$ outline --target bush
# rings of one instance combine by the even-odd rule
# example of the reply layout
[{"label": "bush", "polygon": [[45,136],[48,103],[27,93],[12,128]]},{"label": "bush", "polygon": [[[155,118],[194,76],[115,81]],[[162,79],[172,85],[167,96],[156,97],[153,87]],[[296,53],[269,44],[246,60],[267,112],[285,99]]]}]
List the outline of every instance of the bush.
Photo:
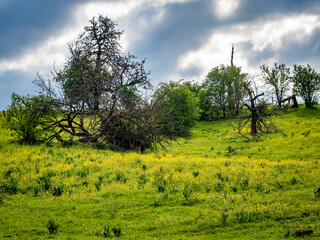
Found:
[{"label": "bush", "polygon": [[19,141],[22,143],[33,144],[45,140],[49,132],[54,129],[48,120],[52,117],[54,117],[56,112],[51,104],[49,104],[48,99],[43,96],[39,96],[31,97],[29,95],[25,97],[17,94],[13,93],[11,97],[12,101],[11,105],[9,105],[7,110],[6,119],[7,126],[10,130],[14,131]]},{"label": "bush", "polygon": [[197,120],[200,116],[199,100],[191,90],[187,86],[181,85],[178,83],[171,82],[170,84],[161,84],[159,89],[155,92],[154,101],[158,101],[159,105],[158,110],[156,114],[157,121],[161,130],[162,135],[170,137],[189,137],[191,128],[195,125]]}]

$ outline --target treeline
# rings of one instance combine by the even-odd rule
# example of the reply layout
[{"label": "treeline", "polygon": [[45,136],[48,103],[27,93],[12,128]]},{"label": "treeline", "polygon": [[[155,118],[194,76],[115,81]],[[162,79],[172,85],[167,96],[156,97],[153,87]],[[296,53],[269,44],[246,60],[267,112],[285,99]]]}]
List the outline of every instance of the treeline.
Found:
[{"label": "treeline", "polygon": [[[256,83],[250,79],[247,73],[243,73],[241,67],[221,65],[212,69],[207,75],[206,78],[202,84],[196,84],[186,83],[189,87],[198,97],[201,110],[201,119],[206,120],[215,119],[238,116],[242,111],[246,101],[248,103],[248,92],[244,86],[248,84],[251,90],[257,93],[262,92],[262,89],[258,89]],[[274,108],[282,108],[285,101],[292,100],[292,104],[297,108],[296,96],[301,97],[308,109],[316,104],[320,88],[320,75],[313,69],[310,66],[294,65],[293,76],[290,72],[290,68],[283,64],[279,65],[276,63],[270,67],[265,65],[261,66],[262,83],[271,90],[271,92],[276,101]],[[266,104],[266,99],[259,102]]]},{"label": "treeline", "polygon": [[[244,108],[249,114],[246,119],[257,129],[251,129],[251,135],[256,137],[257,131],[267,126],[263,120],[265,109],[260,99],[262,95],[255,92],[254,87],[240,67],[222,65],[214,68],[210,71],[202,84],[194,84],[190,82],[179,82],[163,83],[154,89],[150,83],[149,74],[144,68],[145,61],[139,61],[131,54],[122,52],[119,41],[122,33],[110,19],[101,15],[92,19],[75,41],[69,44],[69,56],[62,70],[54,71],[51,78],[44,78],[39,75],[35,81],[41,93],[37,96],[20,96],[16,94],[12,94],[12,103],[7,109],[6,119],[7,127],[15,132],[20,142],[32,144],[41,141],[50,141],[55,139],[62,142],[77,142],[97,144],[103,143],[109,146],[143,151],[150,148],[165,147],[165,144],[190,135],[190,130],[199,119],[208,120],[243,115]],[[293,83],[293,94],[300,96],[304,99],[307,107],[312,107],[316,102],[316,97],[320,87],[319,74],[309,66],[295,65],[292,77],[289,70],[284,64],[279,65],[275,64],[273,67],[261,66],[264,82],[270,86],[280,109],[289,89],[289,83]]]}]

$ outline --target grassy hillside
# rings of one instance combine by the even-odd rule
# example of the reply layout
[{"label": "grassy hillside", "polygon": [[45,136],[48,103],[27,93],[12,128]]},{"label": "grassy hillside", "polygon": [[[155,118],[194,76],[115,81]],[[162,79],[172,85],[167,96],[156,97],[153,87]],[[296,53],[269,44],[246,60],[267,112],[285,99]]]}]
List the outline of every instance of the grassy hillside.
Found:
[{"label": "grassy hillside", "polygon": [[[313,109],[299,109],[280,114],[274,118],[279,131],[266,134],[257,141],[236,138],[233,130],[234,120],[211,122],[201,122],[194,128],[192,137],[169,147],[167,151],[143,154],[114,152],[81,146],[64,147],[59,144],[31,146],[25,146],[13,143],[11,133],[4,129],[0,131],[0,198],[0,239],[103,239],[108,233],[108,228],[114,228],[121,231],[119,238],[124,239],[281,239],[302,228],[311,228],[315,232],[313,238],[320,238],[320,196],[314,199],[313,191],[320,186],[319,178],[320,144],[320,107]],[[49,235],[47,224],[54,228],[55,222],[58,226],[57,233]],[[229,148],[237,149],[230,153]],[[114,237],[112,230],[109,237]]]}]

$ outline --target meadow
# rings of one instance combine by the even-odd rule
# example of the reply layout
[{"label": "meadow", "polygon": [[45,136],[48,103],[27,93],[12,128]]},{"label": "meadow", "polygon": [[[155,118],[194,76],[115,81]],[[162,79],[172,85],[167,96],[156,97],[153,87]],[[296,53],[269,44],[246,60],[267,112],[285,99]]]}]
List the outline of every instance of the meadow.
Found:
[{"label": "meadow", "polygon": [[134,152],[116,152],[104,149],[104,145],[89,146],[53,143],[30,146],[16,143],[12,134],[2,126],[0,133],[0,239],[103,239],[107,238],[134,239],[290,239],[292,233],[299,229],[312,229],[315,235],[304,237],[314,239],[320,238],[320,194],[314,198],[314,190],[320,187],[320,171],[319,167],[320,155],[320,106],[310,109],[301,107],[296,110],[289,110],[272,117],[279,130],[264,134],[257,141],[236,137],[233,127],[236,120],[222,120],[211,122],[199,122],[193,130],[190,138],[168,146],[166,151],[162,150],[142,154]]}]

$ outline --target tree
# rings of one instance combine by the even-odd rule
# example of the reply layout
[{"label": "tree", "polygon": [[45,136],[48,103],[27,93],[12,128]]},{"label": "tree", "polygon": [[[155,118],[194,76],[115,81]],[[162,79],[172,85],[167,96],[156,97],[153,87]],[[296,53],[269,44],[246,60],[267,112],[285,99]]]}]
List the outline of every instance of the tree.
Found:
[{"label": "tree", "polygon": [[250,128],[250,135],[254,138],[258,137],[258,133],[261,132],[270,131],[276,128],[274,124],[270,121],[269,116],[270,114],[267,109],[267,104],[259,99],[261,97],[265,94],[264,93],[256,94],[254,92],[250,86],[250,82],[246,83],[243,83],[243,87],[247,93],[248,99],[242,101],[242,104],[249,110],[250,114],[246,116],[241,116],[240,120],[238,123],[237,130],[240,135],[245,136],[242,132],[247,128],[247,125],[250,125],[249,130]]},{"label": "tree", "polygon": [[276,63],[275,63],[273,68],[268,68],[270,67],[265,65],[261,66],[261,68],[263,77],[266,84],[271,86],[272,88],[272,93],[275,94],[277,101],[278,106],[281,108],[281,102],[284,97],[286,92],[289,90],[290,74],[290,68],[286,67],[285,64],[276,65],[278,64]]},{"label": "tree", "polygon": [[[246,74],[241,73],[241,67],[231,66],[226,66],[222,65],[219,67],[215,67],[209,72],[205,81],[203,84],[203,91],[205,92],[201,93],[202,97],[202,103],[208,104],[211,106],[203,106],[204,110],[210,108],[218,114],[218,116],[221,112],[223,117],[226,117],[227,113],[234,115],[238,115],[240,110],[241,100],[244,95],[244,91],[242,87],[242,83],[246,82]],[[206,100],[203,99],[205,96]]]},{"label": "tree", "polygon": [[119,41],[122,32],[115,29],[115,24],[107,17],[100,16],[91,20],[89,26],[85,27],[83,32],[73,43],[69,44],[70,56],[67,60],[63,70],[53,72],[52,78],[48,79],[39,76],[35,82],[49,99],[54,106],[60,110],[60,114],[52,122],[55,132],[51,136],[50,140],[55,138],[60,141],[68,140],[89,143],[105,142],[123,148],[143,151],[159,144],[163,146],[162,142],[175,140],[179,137],[186,136],[190,133],[190,128],[194,123],[197,116],[190,108],[196,106],[197,102],[188,87],[181,88],[173,84],[169,87],[162,85],[151,100],[144,97],[152,87],[149,80],[149,74],[144,69],[145,60],[138,62],[133,55],[122,53]]},{"label": "tree", "polygon": [[162,83],[157,91],[155,92],[153,100],[153,104],[157,103],[158,107],[155,117],[157,119],[157,123],[160,128],[161,134],[169,137],[172,139],[179,137],[189,137],[191,128],[196,124],[196,121],[200,116],[199,100],[196,96],[195,93],[190,90],[190,85],[186,83],[182,84],[171,82],[168,84]]},{"label": "tree", "polygon": [[48,119],[55,117],[57,113],[56,108],[55,110],[51,104],[50,106],[48,99],[43,96],[21,96],[17,94],[13,93],[11,97],[12,103],[8,107],[6,113],[6,120],[7,126],[10,130],[14,131],[18,139],[21,143],[33,144],[41,141],[47,137],[54,130],[50,122]]},{"label": "tree", "polygon": [[294,93],[302,97],[305,103],[307,108],[309,108],[316,104],[318,91],[320,90],[320,75],[313,69],[308,64],[306,67],[301,65],[294,65],[294,75],[292,79],[293,85],[294,83],[293,89]]},{"label": "tree", "polygon": [[100,16],[97,18],[93,18],[85,28],[83,33],[79,35],[75,41],[69,44],[69,48],[70,56],[67,60],[63,70],[54,72],[51,79],[45,79],[39,76],[35,82],[40,88],[44,94],[50,98],[52,103],[62,110],[60,115],[55,121],[54,125],[57,130],[53,136],[62,139],[62,137],[82,142],[96,142],[106,140],[114,144],[123,145],[116,141],[114,135],[117,131],[120,125],[123,124],[124,116],[128,116],[139,108],[141,104],[139,92],[143,89],[150,89],[151,85],[148,77],[149,73],[144,70],[144,59],[140,62],[136,61],[134,55],[122,53],[119,41],[122,33],[114,27],[116,26],[108,17]]}]

